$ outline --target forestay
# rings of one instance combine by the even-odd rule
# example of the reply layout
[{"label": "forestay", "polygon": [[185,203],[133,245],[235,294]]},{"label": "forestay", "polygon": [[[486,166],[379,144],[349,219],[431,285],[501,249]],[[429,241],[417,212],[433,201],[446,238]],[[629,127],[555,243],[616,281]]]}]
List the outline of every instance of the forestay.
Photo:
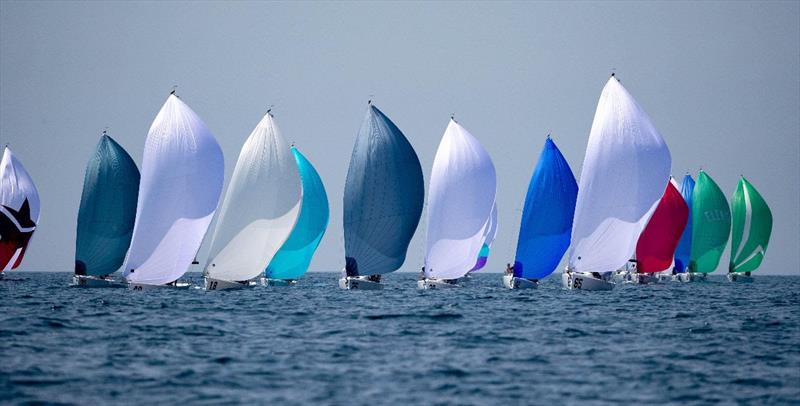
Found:
[{"label": "forestay", "polygon": [[763,259],[769,242],[773,220],[771,211],[766,202],[756,189],[742,176],[732,197],[732,236],[731,257],[729,265],[729,272],[752,272],[759,267]]},{"label": "forestay", "polygon": [[40,200],[37,188],[27,171],[9,148],[5,147],[0,166],[0,273],[16,268],[21,264],[31,238],[39,222],[40,214]]},{"label": "forestay", "polygon": [[638,240],[636,252],[637,271],[641,273],[653,273],[667,270],[673,263],[674,252],[688,219],[688,207],[679,191],[670,180],[667,185],[663,195]]},{"label": "forestay", "polygon": [[343,202],[344,217],[343,222],[347,273],[351,275],[363,275],[382,274],[397,270],[404,262],[410,241],[418,225],[424,201],[424,182],[420,162],[410,143],[392,121],[374,106],[370,105],[356,140],[346,178]]},{"label": "forestay", "polygon": [[622,85],[612,76],[605,86],[600,97],[591,130],[581,173],[572,233],[572,247],[569,259],[569,268],[579,272],[607,272],[616,270],[624,265],[633,253],[639,236],[662,194],[670,172],[671,160],[669,149],[646,113]]},{"label": "forestay", "polygon": [[701,170],[692,195],[692,242],[690,263],[689,268],[690,272],[707,273],[713,272],[717,267],[728,240],[731,227],[731,215],[727,200],[724,194],[718,186],[705,172]]},{"label": "forestay", "polygon": [[307,270],[314,254],[326,230],[329,218],[329,208],[327,196],[322,180],[313,166],[296,148],[291,148],[299,171],[302,183],[303,195],[302,204],[297,222],[288,239],[273,258],[266,270],[266,276],[271,279],[295,280],[301,277]]},{"label": "forestay", "polygon": [[86,167],[77,224],[75,264],[75,275],[105,276],[116,271],[122,264],[130,244],[134,226],[140,177],[139,170],[131,157],[120,145],[104,132],[99,141]]},{"label": "forestay", "polygon": [[680,188],[681,194],[688,208],[688,217],[686,226],[682,234],[675,252],[674,263],[675,261],[675,271],[678,273],[684,273],[688,267],[691,253],[692,219],[692,194],[695,183],[691,176],[687,173],[683,179]]},{"label": "forestay", "polygon": [[268,112],[257,125],[243,145],[221,207],[212,238],[209,261],[206,267],[207,276],[216,279],[231,281],[247,281],[260,275],[289,237],[298,219],[303,196],[301,181],[296,162],[289,146],[281,135],[272,115]]},{"label": "forestay", "polygon": [[224,179],[224,165],[222,152],[214,136],[198,116],[178,97],[170,95],[151,125],[145,144],[133,236],[124,267],[124,275],[129,282],[157,285],[175,281],[186,272],[198,250],[217,206]]},{"label": "forestay", "polygon": [[577,183],[567,162],[554,142],[548,136],[529,183],[524,204],[517,245],[514,266],[514,276],[529,279],[542,279],[554,271],[570,244],[570,236],[578,189]]},{"label": "forestay", "polygon": [[426,276],[439,279],[456,279],[462,277],[473,268],[486,234],[486,228],[491,220],[491,213],[496,197],[496,177],[495,168],[488,153],[470,133],[452,119],[443,136],[434,159],[430,181],[427,220],[426,259],[425,257]]}]

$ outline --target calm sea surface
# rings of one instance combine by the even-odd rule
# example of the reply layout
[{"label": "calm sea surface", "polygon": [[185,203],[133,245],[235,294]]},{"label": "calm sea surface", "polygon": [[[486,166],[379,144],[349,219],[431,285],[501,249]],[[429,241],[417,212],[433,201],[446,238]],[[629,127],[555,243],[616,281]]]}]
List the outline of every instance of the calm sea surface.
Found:
[{"label": "calm sea surface", "polygon": [[[510,291],[502,289],[499,274],[478,274],[462,289],[447,291],[417,291],[414,273],[385,276],[385,291],[341,291],[336,285],[336,273],[311,273],[295,287],[216,292],[198,290],[133,292],[126,289],[68,289],[69,273],[13,273],[0,284],[0,403],[123,404],[432,404],[518,404],[689,403],[799,404],[800,400],[800,277],[758,277],[753,284],[732,284],[717,276],[707,283],[642,286],[623,285],[611,292],[563,292],[551,277],[536,291]],[[199,283],[199,273],[189,277]]]}]

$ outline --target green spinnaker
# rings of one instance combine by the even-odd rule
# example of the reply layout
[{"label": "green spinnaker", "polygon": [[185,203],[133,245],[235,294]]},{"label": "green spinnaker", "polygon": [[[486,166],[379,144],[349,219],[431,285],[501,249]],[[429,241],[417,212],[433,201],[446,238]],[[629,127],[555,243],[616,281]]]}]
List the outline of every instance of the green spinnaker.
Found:
[{"label": "green spinnaker", "polygon": [[698,177],[692,196],[692,244],[689,268],[689,272],[708,273],[713,272],[717,267],[728,240],[731,227],[731,218],[730,209],[726,197],[719,187],[706,173],[701,170]]},{"label": "green spinnaker", "polygon": [[743,176],[738,184],[731,201],[732,215],[732,236],[731,257],[729,267],[729,272],[752,272],[760,266],[767,248],[771,233],[773,220],[771,211],[763,198],[753,186]]},{"label": "green spinnaker", "polygon": [[105,276],[116,271],[123,263],[131,240],[136,212],[140,174],[136,164],[126,151],[110,137],[104,133],[99,141],[93,154],[87,165],[78,216],[75,263],[75,273],[79,275]]}]

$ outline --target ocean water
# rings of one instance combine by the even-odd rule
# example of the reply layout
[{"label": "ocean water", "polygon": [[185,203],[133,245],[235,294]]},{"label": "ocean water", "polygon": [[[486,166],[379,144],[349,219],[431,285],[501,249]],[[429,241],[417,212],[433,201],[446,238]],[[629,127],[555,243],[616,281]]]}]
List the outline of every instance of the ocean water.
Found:
[{"label": "ocean water", "polygon": [[[796,404],[800,401],[800,277],[757,277],[753,284],[732,284],[717,276],[706,283],[619,287],[611,292],[574,292],[561,290],[555,278],[548,278],[537,291],[508,291],[501,287],[499,274],[478,274],[462,289],[443,291],[417,291],[414,274],[387,275],[384,291],[343,291],[337,288],[335,273],[311,273],[294,288],[263,287],[239,291],[172,290],[135,292],[124,289],[68,289],[69,273],[14,273],[0,283],[0,403],[119,404],[566,404],[703,404],[707,403]],[[198,273],[189,277],[199,284]]]}]

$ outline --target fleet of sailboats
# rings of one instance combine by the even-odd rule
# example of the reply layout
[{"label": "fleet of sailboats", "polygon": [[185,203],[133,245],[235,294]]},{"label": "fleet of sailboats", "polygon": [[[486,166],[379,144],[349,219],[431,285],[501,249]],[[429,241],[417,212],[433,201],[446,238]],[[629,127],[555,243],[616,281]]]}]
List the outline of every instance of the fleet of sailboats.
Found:
[{"label": "fleet of sailboats", "polygon": [[418,286],[422,289],[447,288],[457,286],[456,282],[476,266],[475,262],[491,230],[496,196],[496,177],[495,168],[489,155],[477,139],[452,118],[447,127],[437,150],[432,169],[428,197],[425,265]]},{"label": "fleet of sailboats", "polygon": [[[197,259],[204,238],[209,237],[209,252],[203,273],[205,290],[294,285],[306,273],[330,221],[328,196],[320,174],[303,154],[285,141],[269,109],[242,147],[223,198],[224,162],[221,148],[200,117],[172,92],[158,113],[147,134],[140,172],[130,154],[104,131],[86,167],[78,215],[73,285],[81,287],[129,287],[134,290],[190,287],[178,281]],[[548,135],[527,188],[513,265],[509,263],[501,281],[507,289],[529,289],[554,272],[569,248],[568,264],[560,279],[565,290],[612,290],[618,279],[639,284],[669,281],[701,281],[717,269],[730,237],[731,245],[727,278],[733,282],[749,282],[764,258],[772,230],[772,213],[764,198],[742,175],[730,201],[710,176],[701,169],[696,182],[688,172],[679,184],[670,177],[671,157],[668,146],[643,109],[613,73],[600,94],[578,182],[560,150]],[[408,139],[392,121],[370,102],[353,148],[344,188],[343,219],[345,264],[338,285],[344,289],[382,289],[381,276],[398,270],[405,262],[409,245],[421,218],[425,196],[422,166]],[[473,135],[451,117],[436,152],[429,181],[424,264],[417,284],[420,289],[453,288],[466,276],[485,267],[499,227],[496,170],[488,152]],[[0,277],[20,265],[40,218],[40,201],[34,181],[7,145],[0,163]],[[124,281],[114,280],[112,275],[121,269]]]}]

